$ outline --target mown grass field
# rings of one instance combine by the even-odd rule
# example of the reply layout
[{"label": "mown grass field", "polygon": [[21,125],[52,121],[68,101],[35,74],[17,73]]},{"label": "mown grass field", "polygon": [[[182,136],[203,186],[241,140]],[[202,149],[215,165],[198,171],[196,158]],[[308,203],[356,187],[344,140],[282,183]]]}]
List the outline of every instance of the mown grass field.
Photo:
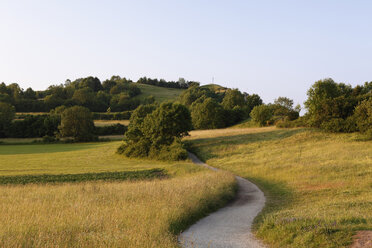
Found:
[{"label": "mown grass field", "polygon": [[136,84],[141,90],[142,93],[139,95],[135,97],[138,99],[143,100],[147,97],[152,96],[154,96],[156,102],[162,102],[172,100],[172,101],[177,99],[180,94],[186,90],[182,89],[168,88],[144,84]]},{"label": "mown grass field", "polygon": [[199,167],[194,166],[189,162],[156,162],[147,160],[127,159],[120,155],[116,154],[117,147],[120,146],[120,140],[115,142],[89,143],[61,144],[35,144],[13,145],[0,145],[0,176],[21,175],[48,174],[66,174],[89,173],[143,170],[158,168],[164,169],[171,174],[176,174],[183,170],[187,171],[191,168],[199,171]]},{"label": "mown grass field", "polygon": [[94,120],[94,125],[97,126],[101,127],[104,126],[108,126],[116,124],[121,124],[125,126],[128,126],[129,124],[129,120]]},{"label": "mown grass field", "polygon": [[267,205],[264,211],[256,220],[255,229],[257,236],[273,247],[347,247],[351,244],[353,235],[359,230],[372,230],[372,141],[363,141],[355,134],[330,134],[313,130],[301,129],[250,128],[248,129],[234,129],[195,131],[191,133],[191,137],[187,138],[197,155],[209,164],[227,170],[244,177],[256,183],[265,193],[268,199]]},{"label": "mown grass field", "polygon": [[[0,185],[0,247],[178,247],[177,235],[189,225],[208,213],[227,203],[235,194],[236,184],[233,176],[225,172],[212,172],[188,162],[176,162],[170,163],[127,159],[114,153],[120,142],[106,142],[104,143],[30,145],[0,145],[0,179],[15,177],[19,179],[38,177],[38,175],[48,174],[59,178],[74,177],[84,175],[99,177],[99,181],[79,180],[75,183],[55,183],[65,181],[41,181],[41,183],[21,185],[14,184]],[[111,173],[118,174],[136,173],[140,170],[156,170],[157,167],[166,174],[161,180],[148,174],[149,178],[143,177],[144,181],[112,181]]]}]

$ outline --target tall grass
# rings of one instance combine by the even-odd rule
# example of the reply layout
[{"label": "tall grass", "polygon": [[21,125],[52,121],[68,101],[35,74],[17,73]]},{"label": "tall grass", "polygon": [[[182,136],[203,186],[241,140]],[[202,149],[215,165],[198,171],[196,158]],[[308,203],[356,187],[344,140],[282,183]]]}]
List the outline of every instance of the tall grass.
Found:
[{"label": "tall grass", "polygon": [[295,129],[283,130],[271,128],[264,128],[259,131],[255,129],[241,130],[240,134],[233,130],[194,132],[188,139],[197,155],[213,166],[228,170],[253,181],[263,190],[268,198],[268,203],[264,211],[256,221],[256,234],[267,243],[274,247],[347,247],[352,241],[352,237],[356,230],[372,230],[372,141],[360,141],[357,134],[329,134],[307,129]]},{"label": "tall grass", "polygon": [[235,183],[233,176],[222,172],[200,172],[190,175],[171,179],[142,182],[94,182],[73,184],[51,185],[0,186],[0,247],[163,247],[177,247],[177,234],[197,219],[225,203],[234,195]]}]

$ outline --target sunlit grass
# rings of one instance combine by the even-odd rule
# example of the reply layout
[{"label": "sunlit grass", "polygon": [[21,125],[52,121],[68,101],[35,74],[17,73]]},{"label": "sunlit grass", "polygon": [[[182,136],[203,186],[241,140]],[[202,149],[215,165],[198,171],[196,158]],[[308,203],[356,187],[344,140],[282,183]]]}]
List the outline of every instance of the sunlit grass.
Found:
[{"label": "sunlit grass", "polygon": [[0,186],[0,247],[165,247],[177,247],[177,234],[182,230],[202,216],[226,203],[234,194],[235,181],[232,175],[220,172],[212,172],[206,171],[171,179],[132,183],[128,182],[112,183],[106,182],[52,185]]},{"label": "sunlit grass", "polygon": [[151,85],[143,84],[136,84],[141,90],[141,94],[133,98],[143,100],[147,97],[152,96],[155,98],[156,102],[160,102],[176,100],[179,96],[185,89],[168,88],[164,87],[160,87]]},{"label": "sunlit grass", "polygon": [[184,170],[199,170],[199,167],[195,166],[190,162],[165,162],[145,160],[127,159],[120,155],[116,154],[116,149],[122,143],[118,142],[105,142],[101,143],[88,143],[66,144],[45,144],[11,145],[0,145],[0,176],[38,174],[67,174],[97,172],[119,171],[142,170],[156,168],[163,168],[171,174]]},{"label": "sunlit grass", "polygon": [[188,138],[199,156],[213,166],[226,169],[253,181],[263,189],[268,197],[268,204],[263,213],[256,221],[256,234],[266,242],[275,247],[347,247],[352,240],[352,236],[356,230],[372,229],[372,141],[358,141],[358,134],[328,134],[312,130],[300,129],[293,129],[287,130],[271,128],[255,129],[242,129],[240,135],[236,129],[195,132]]},{"label": "sunlit grass", "polygon": [[108,126],[112,125],[119,124],[126,126],[130,125],[129,124],[129,120],[94,120],[94,125],[97,126],[101,127],[104,126]]}]

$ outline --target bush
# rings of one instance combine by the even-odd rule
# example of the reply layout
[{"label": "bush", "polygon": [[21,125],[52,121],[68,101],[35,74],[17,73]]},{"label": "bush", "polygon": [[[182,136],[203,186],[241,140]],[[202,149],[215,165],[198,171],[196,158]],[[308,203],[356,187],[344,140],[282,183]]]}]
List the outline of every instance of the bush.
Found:
[{"label": "bush", "polygon": [[54,143],[59,141],[59,139],[55,138],[57,137],[51,136],[45,135],[47,136],[43,136],[42,141],[44,143]]},{"label": "bush", "polygon": [[273,109],[271,106],[267,105],[261,105],[259,106],[255,106],[251,112],[250,115],[252,118],[252,120],[259,124],[260,126],[264,126],[268,124],[272,120],[273,114]]},{"label": "bush", "polygon": [[101,136],[108,135],[125,135],[123,134],[127,131],[127,127],[119,123],[115,124],[106,126],[95,126],[94,130],[94,134]]},{"label": "bush", "polygon": [[50,136],[54,136],[58,130],[58,126],[60,123],[60,117],[57,115],[29,115],[23,120],[16,120],[11,124],[8,132],[6,137],[19,138],[27,138],[42,137],[47,135]]},{"label": "bush", "polygon": [[362,101],[355,109],[354,113],[354,117],[357,124],[357,126],[360,132],[365,133],[371,133],[372,135],[372,97],[367,100]]},{"label": "bush", "polygon": [[149,157],[153,159],[169,161],[176,161],[183,160],[187,159],[188,155],[187,151],[186,150],[179,139],[175,139],[173,143],[170,145],[163,145],[158,148],[154,146],[151,147],[149,153]]},{"label": "bush", "polygon": [[8,130],[7,130],[13,119],[15,115],[15,107],[7,103],[4,103],[0,102],[0,137],[4,137],[6,134]]},{"label": "bush", "polygon": [[323,130],[330,132],[343,132],[345,128],[345,120],[341,118],[333,118],[328,121],[322,122],[321,126],[319,127]]}]

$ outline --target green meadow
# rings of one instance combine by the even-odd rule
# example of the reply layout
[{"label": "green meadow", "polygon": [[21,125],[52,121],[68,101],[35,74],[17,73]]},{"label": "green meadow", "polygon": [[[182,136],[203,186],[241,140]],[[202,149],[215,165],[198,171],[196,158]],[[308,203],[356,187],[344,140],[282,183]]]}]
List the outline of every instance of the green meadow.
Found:
[{"label": "green meadow", "polygon": [[100,143],[50,144],[0,145],[0,224],[0,247],[178,247],[177,235],[188,226],[200,218],[224,205],[235,195],[236,187],[234,177],[228,172],[213,172],[187,162],[163,162],[144,160],[128,159],[114,153],[121,142],[104,142]]},{"label": "green meadow", "polygon": [[154,97],[156,102],[162,102],[177,99],[180,94],[184,91],[186,91],[184,89],[168,88],[144,84],[139,84],[139,82],[136,86],[141,89],[141,94],[135,97],[136,98],[142,100],[150,96]]}]

